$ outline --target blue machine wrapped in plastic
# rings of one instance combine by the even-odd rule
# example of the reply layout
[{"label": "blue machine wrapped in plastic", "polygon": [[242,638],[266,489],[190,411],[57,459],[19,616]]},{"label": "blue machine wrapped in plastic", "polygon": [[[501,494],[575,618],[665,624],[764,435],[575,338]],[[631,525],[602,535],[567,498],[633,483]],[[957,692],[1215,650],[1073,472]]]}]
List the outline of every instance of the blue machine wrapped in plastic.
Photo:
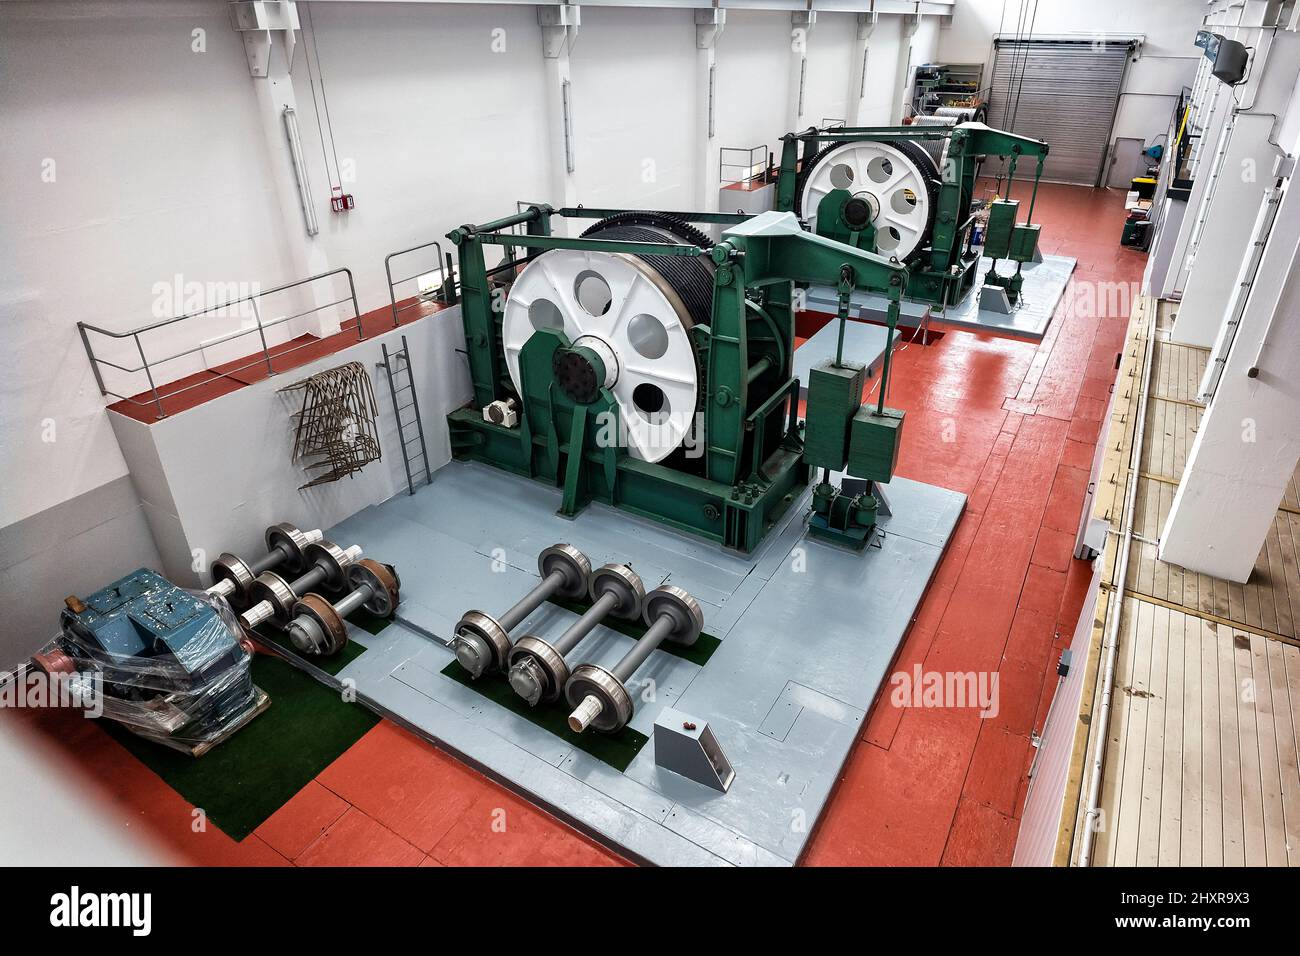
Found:
[{"label": "blue machine wrapped in plastic", "polygon": [[119,722],[141,736],[187,752],[200,753],[248,721],[265,705],[266,696],[253,685],[250,670],[251,655],[239,624],[223,598],[179,588],[154,571],[141,568],[84,599],[69,597],[61,617],[61,633],[32,661],[45,672],[75,675],[88,690],[97,686],[104,716]]}]

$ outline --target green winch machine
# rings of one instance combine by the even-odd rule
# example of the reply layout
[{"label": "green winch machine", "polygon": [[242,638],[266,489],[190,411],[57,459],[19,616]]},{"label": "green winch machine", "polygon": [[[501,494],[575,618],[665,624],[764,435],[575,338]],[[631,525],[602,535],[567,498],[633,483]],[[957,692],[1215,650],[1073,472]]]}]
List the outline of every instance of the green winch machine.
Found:
[{"label": "green winch machine", "polygon": [[[857,549],[868,543],[878,510],[871,483],[889,481],[897,457],[903,414],[884,407],[890,352],[885,353],[879,399],[873,408],[862,405],[865,369],[842,361],[844,323],[855,288],[888,297],[888,342],[892,342],[901,297],[910,278],[907,267],[866,249],[805,231],[792,213],[768,212],[756,216],[552,207],[536,203],[500,220],[457,228],[448,235],[458,250],[462,313],[473,392],[472,402],[449,416],[452,451],[456,458],[480,461],[563,489],[559,513],[571,517],[596,500],[749,553],[802,494],[814,468],[824,472],[813,496],[812,530],[823,537]],[[840,354],[811,373],[804,420],[800,416],[800,383],[793,373],[795,284],[831,284],[839,290]],[[555,219],[598,221],[575,238],[554,235]],[[853,494],[830,483],[834,471],[860,479]],[[717,243],[693,224],[717,225],[723,230]]]},{"label": "green winch machine", "polygon": [[[912,126],[810,129],[784,136],[774,208],[795,213],[816,234],[903,261],[908,268],[907,298],[931,303],[943,309],[963,299],[976,281],[980,252],[973,248],[972,236],[979,209],[974,197],[981,161],[985,156],[1008,157],[1005,196],[989,204],[982,254],[995,260],[983,283],[1004,288],[1012,305],[1018,300],[1022,284],[1021,265],[1034,259],[1040,228],[1032,223],[1034,203],[1048,149],[1047,143],[987,127],[977,122],[958,123],[920,116]],[[1018,223],[1019,200],[1009,198],[1019,158],[1037,159],[1025,223]],[[1003,276],[995,268],[1002,258],[1016,263],[1014,274]]]}]

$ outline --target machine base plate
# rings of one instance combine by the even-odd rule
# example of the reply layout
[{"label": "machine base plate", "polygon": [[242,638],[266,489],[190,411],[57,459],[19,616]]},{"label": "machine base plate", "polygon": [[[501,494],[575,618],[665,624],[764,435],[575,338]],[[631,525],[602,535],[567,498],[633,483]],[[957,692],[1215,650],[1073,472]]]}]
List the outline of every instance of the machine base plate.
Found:
[{"label": "machine base plate", "polygon": [[[935,308],[905,302],[900,317],[899,327],[923,327],[927,320],[936,332],[949,327],[1039,341],[1044,337],[1077,263],[1076,258],[1046,254],[1042,262],[1024,263],[1021,302],[1008,314],[980,308],[979,290],[984,276],[992,265],[991,259],[980,259],[975,288],[958,303],[942,314]],[[852,316],[879,323],[885,322],[886,299],[860,292],[851,296]],[[823,287],[812,287],[807,291],[807,310],[835,315],[838,300],[835,290]],[[999,271],[1005,275],[1014,270],[1014,264],[1003,260]]]},{"label": "machine base plate", "polygon": [[[326,533],[358,544],[402,568],[403,602],[391,627],[365,641],[369,649],[337,675],[355,681],[358,698],[633,859],[664,865],[791,865],[798,860],[843,767],[966,503],[960,493],[897,478],[888,487],[893,515],[881,515],[881,544],[856,555],[807,535],[808,494],[793,507],[753,554],[743,555],[596,503],[570,521],[554,515],[560,491],[483,465],[454,461],[437,472],[428,486],[364,510]],[[638,708],[629,727],[649,736],[659,713],[669,706],[704,718],[736,770],[734,784],[724,794],[656,766],[652,746],[641,749],[622,772],[442,673],[453,658],[445,644],[466,607],[504,607],[536,582],[536,553],[558,540],[568,541],[598,563],[630,560],[650,589],[667,580],[690,591],[705,608],[705,629],[722,642],[702,666],[688,658],[657,650],[629,684]],[[632,644],[626,634],[599,625],[570,656],[572,662],[612,666]],[[548,603],[517,630],[554,640],[577,615]]]}]

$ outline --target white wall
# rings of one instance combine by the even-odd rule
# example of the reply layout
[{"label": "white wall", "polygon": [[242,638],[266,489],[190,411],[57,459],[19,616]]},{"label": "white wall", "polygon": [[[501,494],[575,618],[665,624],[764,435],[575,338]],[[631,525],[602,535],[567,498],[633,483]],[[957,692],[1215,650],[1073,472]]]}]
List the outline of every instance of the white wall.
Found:
[{"label": "white wall", "polygon": [[825,119],[847,120],[848,96],[856,35],[856,14],[820,12],[815,27],[808,38],[808,66],[805,89],[805,117],[808,124],[818,125]]},{"label": "white wall", "polygon": [[695,88],[695,30],[692,10],[584,8],[578,41],[571,52],[576,179],[579,201],[586,205],[681,209],[693,206],[697,172],[693,150],[694,96],[708,93]]},{"label": "white wall", "polygon": [[1030,15],[1037,8],[1032,30],[1035,36],[1074,34],[1093,38],[1102,33],[1146,36],[1136,60],[1130,63],[1112,137],[1142,138],[1149,143],[1165,132],[1180,88],[1191,83],[1200,51],[1192,45],[1207,7],[1196,0],[1091,0],[1082,3],[1057,0],[987,0],[959,0],[950,27],[940,31],[937,58],[943,62],[984,63],[991,70],[993,35],[1015,36],[1022,2],[1027,4]]},{"label": "white wall", "polygon": [[868,106],[863,115],[863,125],[885,125],[890,124],[895,102],[906,96],[906,91],[900,91],[895,95],[896,80],[899,68],[899,56],[902,33],[902,20],[897,17],[880,17],[870,38],[866,68],[866,87],[868,91]]},{"label": "white wall", "polygon": [[[789,75],[788,62],[791,55],[791,24],[789,14],[728,10],[726,26],[717,41],[717,97],[721,106],[716,115],[716,138],[720,147],[744,149],[764,145],[780,159],[780,136],[785,133]],[[710,161],[718,162],[716,154]]]},{"label": "white wall", "polygon": [[[264,527],[285,520],[305,529],[330,527],[370,505],[407,491],[395,413],[385,375],[379,366],[383,345],[398,350],[405,335],[412,354],[412,368],[431,468],[436,471],[451,458],[446,414],[470,400],[471,394],[459,308],[454,308],[423,321],[373,337],[276,379],[266,380],[150,425],[110,412],[161,558],[161,569],[172,580],[187,586],[208,585],[207,565],[224,549],[245,555],[261,553]],[[302,393],[277,390],[318,372],[349,361],[360,361],[370,373],[378,410],[377,425],[382,457],[350,478],[298,491],[309,477],[302,463],[291,461],[296,423],[292,415],[302,407]],[[237,445],[240,455],[213,454],[213,450]],[[415,456],[419,444],[411,444],[408,451]],[[410,401],[409,393],[401,393],[398,400]]]},{"label": "white wall", "polygon": [[[543,144],[546,122],[540,31],[533,6],[448,6],[420,3],[320,3],[312,5],[310,23],[316,31],[312,50],[305,4],[299,7],[306,37],[295,56],[294,82],[301,131],[322,230],[320,238],[332,266],[347,265],[354,271],[363,310],[377,307],[389,299],[382,258],[390,252],[437,239],[451,253],[445,234],[458,225],[513,213],[515,200],[548,201]],[[355,169],[355,181],[344,184],[358,205],[345,215],[330,212],[328,181],[318,133],[305,57],[316,67],[317,49],[340,165]],[[424,261],[418,254],[407,261],[407,276]],[[245,72],[241,84],[252,85]]]},{"label": "white wall", "polygon": [[[4,3],[0,8],[0,51],[4,90],[0,100],[0,191],[5,196],[4,228],[0,235],[0,318],[9,341],[0,365],[0,443],[6,488],[0,499],[0,527],[11,524],[126,474],[74,323],[79,319],[116,329],[149,322],[153,314],[156,284],[181,273],[187,281],[276,283],[285,279],[280,256],[282,225],[266,212],[272,205],[253,93],[238,38],[230,29],[223,3],[212,2],[146,3]],[[191,52],[193,29],[206,30],[207,53]],[[53,182],[42,175],[52,161]]]}]

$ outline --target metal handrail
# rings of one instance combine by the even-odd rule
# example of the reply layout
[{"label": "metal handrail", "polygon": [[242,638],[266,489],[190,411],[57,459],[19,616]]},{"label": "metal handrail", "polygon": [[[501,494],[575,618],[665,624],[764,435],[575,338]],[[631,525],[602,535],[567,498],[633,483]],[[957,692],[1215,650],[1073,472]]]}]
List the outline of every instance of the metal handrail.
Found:
[{"label": "metal handrail", "polygon": [[[719,180],[722,187],[757,181],[766,181],[770,166],[768,145],[764,144],[748,148],[738,147],[720,147],[719,152]],[[727,153],[741,154],[747,159],[747,163],[735,162],[728,162]],[[726,170],[745,170],[745,175],[738,179],[729,179]]]},{"label": "metal handrail", "polygon": [[[419,304],[411,303],[399,307],[396,296],[396,287],[402,283],[416,280],[434,270],[427,270],[394,280],[392,274],[391,261],[395,258],[432,247],[437,250],[437,270],[440,276],[440,285],[445,296],[447,292],[448,276],[453,274],[450,256],[445,256],[441,246],[436,240],[387,254],[384,265],[389,288],[394,329],[400,324],[399,313]],[[416,300],[419,296],[417,290]]]},{"label": "metal handrail", "polygon": [[[167,416],[161,400],[211,383],[206,380],[161,393],[152,370],[161,365],[203,350],[207,345],[194,346],[151,362],[146,355],[141,338],[143,334],[247,303],[251,304],[256,326],[238,330],[223,338],[222,343],[256,332],[261,343],[261,356],[247,364],[219,373],[223,377],[232,377],[237,373],[264,363],[269,376],[276,374],[264,330],[351,301],[359,341],[365,339],[353,275],[349,268],[342,267],[233,299],[195,311],[120,332],[79,321],[77,327],[101,394],[141,407],[155,406],[158,420]],[[270,322],[263,322],[258,305],[259,299],[341,274],[347,276],[349,295]],[[142,362],[138,367],[128,367],[96,356],[90,341],[89,331],[115,340],[132,339]],[[148,383],[149,400],[141,401],[106,388],[100,366],[107,366],[129,374],[145,373]],[[305,344],[278,351],[277,356],[287,355],[316,343]]]}]

